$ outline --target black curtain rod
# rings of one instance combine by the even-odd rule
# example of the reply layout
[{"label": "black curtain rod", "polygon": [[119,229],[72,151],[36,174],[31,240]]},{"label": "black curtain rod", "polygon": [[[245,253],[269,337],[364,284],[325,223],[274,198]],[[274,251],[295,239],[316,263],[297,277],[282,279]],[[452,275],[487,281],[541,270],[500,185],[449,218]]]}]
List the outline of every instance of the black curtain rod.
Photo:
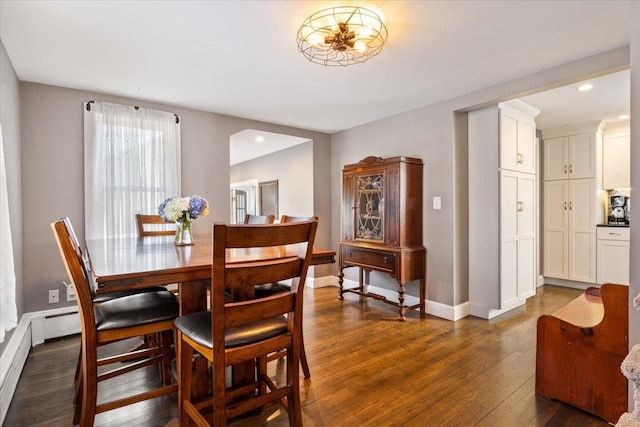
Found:
[{"label": "black curtain rod", "polygon": [[[87,111],[91,111],[91,103],[92,105],[95,101],[92,100],[87,102],[86,109]],[[175,117],[175,120],[176,124],[179,124],[180,120],[179,116],[177,114],[173,113]],[[137,110],[139,110],[140,107],[139,106],[135,106],[133,107]]]}]

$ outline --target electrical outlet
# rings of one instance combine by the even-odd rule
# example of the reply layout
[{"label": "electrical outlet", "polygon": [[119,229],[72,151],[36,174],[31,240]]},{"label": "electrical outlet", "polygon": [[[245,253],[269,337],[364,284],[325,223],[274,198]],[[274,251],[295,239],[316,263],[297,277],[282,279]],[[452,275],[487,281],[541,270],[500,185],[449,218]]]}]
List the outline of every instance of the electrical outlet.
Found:
[{"label": "electrical outlet", "polygon": [[73,286],[74,285],[69,284],[64,281],[62,281],[63,285],[65,285],[66,291],[66,295],[67,301],[76,301],[75,290]]},{"label": "electrical outlet", "polygon": [[57,290],[49,290],[49,304],[59,303],[59,290],[55,289]]}]

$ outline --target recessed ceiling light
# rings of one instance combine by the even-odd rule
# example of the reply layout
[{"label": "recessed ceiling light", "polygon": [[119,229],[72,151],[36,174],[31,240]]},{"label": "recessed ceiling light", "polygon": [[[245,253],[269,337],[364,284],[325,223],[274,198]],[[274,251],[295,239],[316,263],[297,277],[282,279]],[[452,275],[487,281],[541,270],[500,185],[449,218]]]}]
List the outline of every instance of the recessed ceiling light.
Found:
[{"label": "recessed ceiling light", "polygon": [[590,84],[583,84],[578,87],[579,92],[580,91],[588,91],[592,89],[594,87]]},{"label": "recessed ceiling light", "polygon": [[259,143],[264,142],[264,137],[262,136],[257,136],[255,139],[255,141]]},{"label": "recessed ceiling light", "polygon": [[622,115],[618,116],[619,121],[620,120],[624,120],[629,118],[629,115],[623,114],[625,115]]}]

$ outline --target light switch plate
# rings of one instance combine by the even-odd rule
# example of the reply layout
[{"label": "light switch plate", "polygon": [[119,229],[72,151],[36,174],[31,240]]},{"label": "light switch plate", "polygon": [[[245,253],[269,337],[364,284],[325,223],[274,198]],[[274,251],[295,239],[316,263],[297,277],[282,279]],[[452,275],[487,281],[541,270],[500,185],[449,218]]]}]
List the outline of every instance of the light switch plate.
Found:
[{"label": "light switch plate", "polygon": [[433,209],[436,210],[440,210],[441,208],[441,197],[439,196],[435,196],[437,197],[433,197]]}]

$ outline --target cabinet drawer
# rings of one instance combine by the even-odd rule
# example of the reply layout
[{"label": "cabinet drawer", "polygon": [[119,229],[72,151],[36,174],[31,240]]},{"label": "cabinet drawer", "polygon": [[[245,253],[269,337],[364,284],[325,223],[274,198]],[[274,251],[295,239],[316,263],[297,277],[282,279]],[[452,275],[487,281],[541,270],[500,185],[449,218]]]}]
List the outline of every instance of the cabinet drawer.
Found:
[{"label": "cabinet drawer", "polygon": [[377,251],[348,247],[342,247],[342,262],[354,265],[363,266],[368,266],[395,274],[396,268],[396,264],[397,254],[390,252]]},{"label": "cabinet drawer", "polygon": [[630,229],[626,227],[597,227],[597,240],[613,240],[630,241]]}]

